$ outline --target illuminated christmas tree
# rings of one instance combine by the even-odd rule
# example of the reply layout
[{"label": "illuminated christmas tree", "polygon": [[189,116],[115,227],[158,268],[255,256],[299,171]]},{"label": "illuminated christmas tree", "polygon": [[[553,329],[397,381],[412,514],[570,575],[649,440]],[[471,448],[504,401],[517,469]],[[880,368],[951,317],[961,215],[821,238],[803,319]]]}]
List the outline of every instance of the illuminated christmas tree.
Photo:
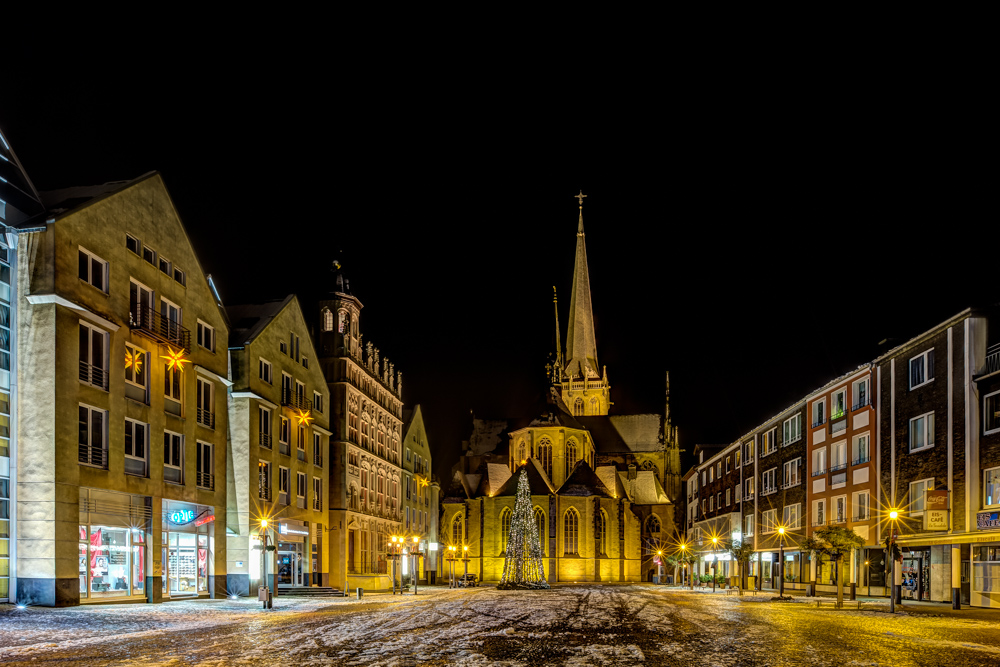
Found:
[{"label": "illuminated christmas tree", "polygon": [[503,575],[497,589],[546,589],[550,587],[545,578],[540,538],[534,518],[527,472],[522,469],[518,481],[515,505],[506,542],[506,558]]}]

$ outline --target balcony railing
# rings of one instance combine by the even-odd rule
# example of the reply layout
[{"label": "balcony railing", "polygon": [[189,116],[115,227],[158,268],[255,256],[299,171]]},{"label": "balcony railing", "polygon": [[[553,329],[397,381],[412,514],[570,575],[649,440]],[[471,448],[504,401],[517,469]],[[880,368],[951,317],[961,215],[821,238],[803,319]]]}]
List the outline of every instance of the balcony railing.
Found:
[{"label": "balcony railing", "polygon": [[802,478],[791,481],[785,482],[780,485],[782,490],[786,489],[791,488],[800,484],[801,484]]},{"label": "balcony railing", "polygon": [[823,520],[819,520],[817,521],[813,521],[811,525],[815,528],[816,527],[821,527],[827,525],[827,521]]},{"label": "balcony railing", "polygon": [[323,463],[323,458],[321,454],[314,454],[313,461],[314,465],[318,467],[322,467]]},{"label": "balcony railing", "polygon": [[865,454],[860,457],[852,461],[851,465],[854,466],[859,465],[870,462],[870,454]]},{"label": "balcony railing", "polygon": [[303,395],[299,395],[296,391],[288,387],[283,387],[281,401],[282,406],[288,406],[305,411],[310,411],[312,408],[312,401]]},{"label": "balcony railing", "polygon": [[988,375],[988,374],[1000,371],[1000,344],[996,344],[988,348],[984,366],[979,375]]},{"label": "balcony railing", "polygon": [[767,496],[773,494],[777,492],[777,487],[764,487],[762,491],[762,496]]},{"label": "balcony railing", "polygon": [[870,512],[866,511],[858,514],[851,518],[853,522],[858,522],[867,521],[871,519]]},{"label": "balcony railing", "polygon": [[203,489],[214,490],[214,475],[200,471],[196,473],[196,482],[198,487]]},{"label": "balcony railing", "polygon": [[322,508],[322,500],[319,498],[315,498],[314,496],[313,505],[313,509],[318,511],[323,509]]},{"label": "balcony railing", "polygon": [[259,487],[258,492],[258,497],[263,500],[271,500],[272,496],[271,488],[267,487]]},{"label": "balcony railing", "polygon": [[264,448],[271,449],[272,447],[272,438],[271,434],[261,432],[259,435],[259,445]]},{"label": "balcony railing", "polygon": [[816,470],[811,473],[811,477],[816,477],[827,474],[827,470],[825,469],[821,469],[823,470]]},{"label": "balcony railing", "polygon": [[102,368],[84,361],[79,361],[79,379],[83,382],[108,390],[108,372]]},{"label": "balcony railing", "polygon": [[868,396],[862,396],[859,401],[852,406],[852,411],[855,411],[867,406],[870,404],[870,400]]},{"label": "balcony railing", "polygon": [[826,423],[826,418],[824,417],[812,423],[812,428],[816,428]]},{"label": "balcony railing", "polygon": [[187,352],[191,350],[191,331],[142,303],[134,303],[130,311],[130,327],[138,333],[160,342],[180,348]]},{"label": "balcony railing", "polygon": [[840,464],[834,465],[829,468],[827,472],[832,473],[840,471],[846,469],[848,464],[846,462]]},{"label": "balcony railing", "polygon": [[788,446],[802,439],[802,434],[800,434],[782,442],[782,447]]},{"label": "balcony railing", "polygon": [[99,467],[104,469],[108,469],[108,453],[103,444],[94,446],[83,444],[79,444],[79,462],[89,465]]},{"label": "balcony railing", "polygon": [[197,408],[197,422],[202,425],[213,430],[215,427],[215,414],[203,408]]}]

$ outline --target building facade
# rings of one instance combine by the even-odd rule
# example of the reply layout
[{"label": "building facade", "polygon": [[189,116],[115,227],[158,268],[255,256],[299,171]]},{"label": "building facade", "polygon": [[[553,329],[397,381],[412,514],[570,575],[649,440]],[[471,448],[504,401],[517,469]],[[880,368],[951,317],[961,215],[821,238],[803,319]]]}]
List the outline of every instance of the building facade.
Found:
[{"label": "building facade", "polygon": [[403,476],[403,521],[404,537],[419,537],[417,569],[419,580],[427,582],[436,577],[440,559],[438,535],[439,507],[438,502],[440,485],[432,478],[432,458],[421,406],[417,405],[411,410],[404,411],[403,444],[404,455],[402,460]]},{"label": "building facade", "polygon": [[[232,326],[229,341],[231,391],[229,395],[231,476],[227,501],[229,592],[245,596],[256,591],[262,580],[263,557],[267,561],[268,585],[280,589],[315,585],[328,587],[331,562],[335,563],[330,550],[327,493],[331,464],[329,449],[330,394],[298,299],[292,294],[283,300],[226,308]],[[261,519],[269,519],[269,540],[277,549],[264,556]]]}]

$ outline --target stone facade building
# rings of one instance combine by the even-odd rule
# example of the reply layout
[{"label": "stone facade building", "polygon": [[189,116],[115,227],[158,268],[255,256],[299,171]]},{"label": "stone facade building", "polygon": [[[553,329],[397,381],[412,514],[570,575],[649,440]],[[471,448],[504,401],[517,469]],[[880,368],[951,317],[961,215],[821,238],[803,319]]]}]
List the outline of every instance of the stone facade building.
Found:
[{"label": "stone facade building", "polygon": [[329,520],[327,493],[329,472],[330,414],[329,391],[298,299],[292,294],[282,300],[226,308],[232,326],[229,339],[230,371],[233,384],[229,397],[231,477],[227,502],[229,592],[244,595],[255,593],[262,580],[262,541],[260,520],[267,517],[271,526],[269,540],[278,548],[268,556],[268,585],[280,589],[314,585],[329,586],[330,564],[337,564],[328,544]]},{"label": "stone facade building", "polygon": [[419,538],[418,549],[422,555],[418,560],[419,579],[426,582],[435,577],[440,561],[438,545],[439,498],[440,484],[432,478],[432,459],[421,406],[417,404],[413,409],[404,411],[403,445],[404,453],[402,462],[403,474],[403,522],[404,536],[412,540],[413,535]]}]

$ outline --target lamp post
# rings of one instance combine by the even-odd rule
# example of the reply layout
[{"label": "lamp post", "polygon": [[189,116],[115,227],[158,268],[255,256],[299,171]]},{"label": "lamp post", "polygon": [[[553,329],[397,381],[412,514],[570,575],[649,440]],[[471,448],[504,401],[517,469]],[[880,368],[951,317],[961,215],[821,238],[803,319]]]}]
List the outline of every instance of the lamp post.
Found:
[{"label": "lamp post", "polygon": [[262,609],[272,608],[272,601],[269,584],[267,577],[267,554],[268,536],[267,529],[269,521],[263,517],[260,521],[260,532],[262,537],[261,560],[261,570],[262,582],[261,586],[264,590],[264,598],[262,601]]},{"label": "lamp post", "polygon": [[716,588],[716,584],[717,568],[718,556],[715,552],[718,542],[718,537],[712,536],[713,549],[712,572],[712,582],[713,586],[712,589],[714,594]]},{"label": "lamp post", "polygon": [[690,563],[692,567],[688,568],[689,563],[688,556],[686,552],[688,547],[686,543],[683,543],[679,546],[682,552],[682,556],[685,561],[684,565],[686,572],[690,568],[690,573],[688,575],[688,581],[690,589],[693,591],[694,585],[693,575],[694,573],[693,563]]},{"label": "lamp post", "polygon": [[413,536],[413,546],[411,552],[412,561],[413,565],[411,569],[411,578],[413,582],[414,592],[415,596],[417,593],[418,578],[417,565],[419,558],[419,536]]},{"label": "lamp post", "polygon": [[896,528],[896,524],[899,514],[896,509],[891,509],[889,513],[890,525],[890,532],[886,552],[886,576],[889,580],[890,602],[890,613],[895,613],[896,596],[897,592],[894,578],[893,555],[893,547],[895,539]]},{"label": "lamp post", "polygon": [[657,550],[658,578],[658,583],[662,584],[663,574],[662,550]]},{"label": "lamp post", "polygon": [[783,598],[784,586],[784,571],[785,563],[783,549],[783,540],[785,533],[785,528],[781,525],[778,529],[779,537],[779,565],[778,569],[779,581],[779,596]]},{"label": "lamp post", "polygon": [[468,572],[467,570],[469,558],[468,555],[468,545],[463,545],[463,581],[462,579],[463,587],[467,582],[467,576]]},{"label": "lamp post", "polygon": [[448,560],[450,573],[450,577],[449,581],[450,585],[450,589],[455,587],[455,581],[454,566],[456,547],[454,546],[448,546]]}]

